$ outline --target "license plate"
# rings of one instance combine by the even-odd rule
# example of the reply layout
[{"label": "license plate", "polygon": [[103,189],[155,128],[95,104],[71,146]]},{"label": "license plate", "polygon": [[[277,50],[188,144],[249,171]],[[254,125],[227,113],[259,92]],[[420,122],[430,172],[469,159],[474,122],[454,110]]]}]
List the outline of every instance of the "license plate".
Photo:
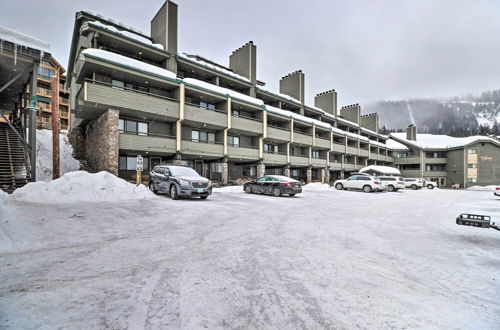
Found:
[{"label": "license plate", "polygon": [[205,189],[199,188],[197,190],[198,193],[202,193],[204,190]]}]

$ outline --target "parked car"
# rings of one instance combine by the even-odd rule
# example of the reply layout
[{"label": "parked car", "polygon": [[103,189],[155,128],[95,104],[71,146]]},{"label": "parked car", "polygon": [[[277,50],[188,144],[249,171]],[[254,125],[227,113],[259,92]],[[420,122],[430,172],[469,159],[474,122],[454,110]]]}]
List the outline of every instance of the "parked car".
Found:
[{"label": "parked car", "polygon": [[191,168],[186,166],[170,165],[156,165],[150,173],[149,180],[149,187],[152,192],[156,194],[161,193],[167,193],[171,198],[175,200],[181,197],[200,197],[201,199],[205,199],[212,194],[212,185],[209,179],[203,177]]},{"label": "parked car", "polygon": [[363,190],[364,192],[383,191],[385,190],[380,180],[371,176],[364,174],[366,175],[353,175],[347,179],[337,180],[334,183],[334,187],[338,190],[350,189],[359,190]]},{"label": "parked car", "polygon": [[425,180],[424,182],[424,186],[428,188],[429,189],[433,189],[437,187],[437,182]]},{"label": "parked car", "polygon": [[412,178],[404,178],[404,182],[405,188],[409,188],[413,190],[415,190],[423,188],[424,184],[424,182],[422,179]]},{"label": "parked car", "polygon": [[377,178],[381,181],[382,186],[389,192],[393,192],[397,191],[401,189],[405,189],[405,184],[403,178],[399,177],[382,176]]},{"label": "parked car", "polygon": [[263,194],[271,194],[277,197],[284,195],[294,196],[296,194],[302,192],[302,186],[300,182],[294,179],[285,176],[275,175],[269,175],[260,177],[253,181],[248,182],[244,184],[243,189],[248,194],[254,193]]},{"label": "parked car", "polygon": [[499,196],[500,198],[500,186],[497,186],[495,189],[494,194],[495,196]]}]

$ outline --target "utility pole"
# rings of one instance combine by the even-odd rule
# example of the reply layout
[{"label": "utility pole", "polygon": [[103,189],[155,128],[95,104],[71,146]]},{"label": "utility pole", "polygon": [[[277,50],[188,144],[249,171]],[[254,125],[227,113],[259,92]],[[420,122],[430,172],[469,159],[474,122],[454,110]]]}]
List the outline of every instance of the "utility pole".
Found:
[{"label": "utility pole", "polygon": [[58,179],[60,176],[60,157],[59,134],[59,80],[57,75],[51,77],[51,92],[52,100],[51,105],[52,109],[52,128],[53,146],[52,150],[53,170],[53,179]]}]

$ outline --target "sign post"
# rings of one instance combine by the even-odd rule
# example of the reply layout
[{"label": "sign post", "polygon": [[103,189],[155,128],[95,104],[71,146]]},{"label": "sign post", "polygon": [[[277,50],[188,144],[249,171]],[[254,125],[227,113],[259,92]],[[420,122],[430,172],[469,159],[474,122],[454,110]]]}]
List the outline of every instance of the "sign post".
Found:
[{"label": "sign post", "polygon": [[143,168],[143,157],[140,155],[138,155],[136,159],[136,184],[137,186],[141,184],[141,179]]}]

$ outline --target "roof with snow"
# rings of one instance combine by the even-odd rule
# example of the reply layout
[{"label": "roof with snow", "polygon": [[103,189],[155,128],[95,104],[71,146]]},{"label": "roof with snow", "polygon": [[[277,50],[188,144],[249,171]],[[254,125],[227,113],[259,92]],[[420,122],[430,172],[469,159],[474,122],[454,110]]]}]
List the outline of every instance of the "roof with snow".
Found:
[{"label": "roof with snow", "polygon": [[462,147],[478,142],[488,142],[493,143],[500,146],[500,142],[493,139],[489,137],[483,136],[457,137],[453,137],[445,135],[423,134],[417,134],[417,138],[416,141],[408,140],[406,137],[406,133],[390,133],[389,137],[395,139],[399,142],[423,149],[441,149],[458,148]]},{"label": "roof with snow", "polygon": [[50,47],[49,43],[22,33],[18,32],[2,26],[0,26],[0,39],[6,41],[14,43],[14,44],[23,46],[38,50],[44,52],[50,52]]},{"label": "roof with snow", "polygon": [[389,175],[401,175],[399,169],[393,167],[376,165],[371,165],[360,169],[359,173],[375,172],[380,174]]}]

